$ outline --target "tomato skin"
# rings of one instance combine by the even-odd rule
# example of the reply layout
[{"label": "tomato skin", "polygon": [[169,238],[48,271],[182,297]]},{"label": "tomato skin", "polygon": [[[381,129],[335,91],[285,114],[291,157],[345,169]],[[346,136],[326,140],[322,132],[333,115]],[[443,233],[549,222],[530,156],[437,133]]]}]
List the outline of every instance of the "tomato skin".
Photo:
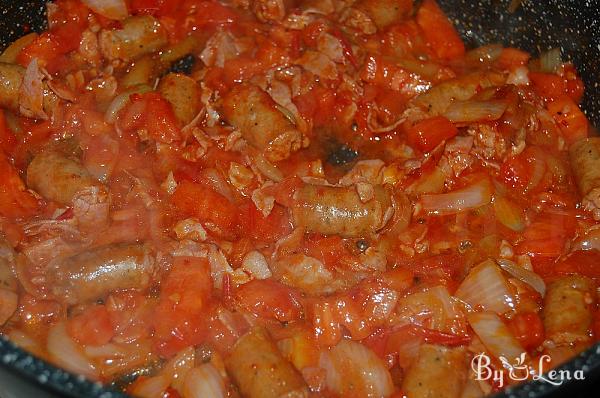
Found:
[{"label": "tomato skin", "polygon": [[459,130],[446,118],[442,116],[437,116],[435,117],[423,120],[406,129],[406,135],[409,143],[424,152],[429,152],[442,142],[457,135]]},{"label": "tomato skin", "polygon": [[85,309],[84,312],[71,318],[67,322],[67,332],[75,339],[82,344],[87,345],[99,346],[108,343],[114,335],[114,330],[109,313],[105,305],[94,305]]},{"label": "tomato skin", "polygon": [[241,219],[240,224],[242,224],[247,236],[251,236],[253,241],[264,243],[273,243],[292,232],[292,227],[290,218],[286,209],[279,205],[275,205],[270,214],[266,218],[262,213],[253,203],[248,203],[241,207]]},{"label": "tomato skin", "polygon": [[417,23],[423,31],[425,37],[431,48],[438,58],[445,60],[451,60],[463,56],[465,52],[465,47],[458,33],[438,4],[435,0],[424,0],[419,9],[416,16]]},{"label": "tomato skin", "polygon": [[566,142],[569,144],[573,143],[588,136],[589,124],[587,118],[576,103],[568,96],[563,94],[557,97],[551,102],[547,104],[547,108],[550,113],[558,125]]},{"label": "tomato skin", "polygon": [[592,249],[593,250],[579,250],[572,253],[566,258],[555,265],[554,270],[555,274],[561,275],[578,274],[586,276],[600,281],[600,251]]},{"label": "tomato skin", "polygon": [[235,300],[239,306],[262,318],[271,319],[281,322],[288,322],[300,319],[302,308],[300,304],[299,295],[292,289],[276,281],[270,279],[260,280],[255,279],[239,287],[236,292]]},{"label": "tomato skin", "polygon": [[119,124],[126,130],[130,131],[135,129],[146,128],[150,136],[157,141],[169,144],[181,140],[181,134],[176,117],[170,104],[163,97],[156,93],[148,93],[144,94],[135,94],[131,95],[131,102],[122,112],[119,117]]},{"label": "tomato skin", "polygon": [[213,231],[222,236],[232,236],[237,235],[238,213],[238,208],[225,197],[211,188],[204,185],[184,180],[179,183],[176,189],[171,197],[171,201],[179,211],[188,217],[196,217],[202,222],[212,224],[217,230]]},{"label": "tomato skin", "polygon": [[527,313],[522,313],[516,314],[513,318],[508,321],[508,325],[509,329],[515,337],[527,351],[533,350],[542,344],[545,338],[543,323],[540,316],[537,313],[529,312]]}]

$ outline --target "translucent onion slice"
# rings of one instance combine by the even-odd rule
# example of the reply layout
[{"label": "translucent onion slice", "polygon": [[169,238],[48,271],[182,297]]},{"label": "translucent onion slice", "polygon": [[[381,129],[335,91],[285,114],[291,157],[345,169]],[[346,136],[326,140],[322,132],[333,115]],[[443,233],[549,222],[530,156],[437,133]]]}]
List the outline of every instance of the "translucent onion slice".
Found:
[{"label": "translucent onion slice", "polygon": [[390,374],[384,362],[372,351],[362,344],[348,340],[342,340],[328,352],[322,354],[320,360],[320,366],[327,371],[326,383],[328,388],[333,392],[343,397],[348,395],[369,397],[387,397],[393,393],[394,388]]},{"label": "translucent onion slice", "polygon": [[192,369],[186,374],[183,387],[183,398],[224,398],[228,395],[225,386],[223,379],[216,368],[212,364],[208,363]]},{"label": "translucent onion slice", "polygon": [[600,227],[596,227],[589,230],[582,236],[575,240],[571,249],[572,252],[580,250],[600,250]]},{"label": "translucent onion slice", "polygon": [[557,72],[558,68],[562,65],[561,52],[560,48],[554,48],[542,53],[541,53],[539,58],[540,66],[540,71],[547,73],[553,73]]},{"label": "translucent onion slice", "polygon": [[540,276],[533,272],[524,268],[509,260],[503,259],[498,259],[497,262],[502,269],[514,277],[525,283],[529,285],[544,297],[546,292],[546,286],[544,280]]},{"label": "translucent onion slice", "polygon": [[98,373],[95,367],[85,355],[75,342],[67,333],[65,323],[61,322],[50,329],[48,334],[47,343],[47,350],[53,362],[67,370],[87,377],[91,379],[98,379]]},{"label": "translucent onion slice", "polygon": [[132,88],[116,96],[113,100],[109,105],[105,113],[104,120],[108,123],[115,123],[117,119],[118,113],[129,103],[131,94],[141,94],[146,93],[152,91],[150,87],[146,85],[140,85]]},{"label": "translucent onion slice", "polygon": [[523,209],[521,208],[509,199],[503,196],[495,196],[493,203],[494,210],[498,221],[511,230],[518,232],[522,231],[525,227],[525,217]]},{"label": "translucent onion slice", "polygon": [[161,398],[164,396],[165,392],[169,386],[169,378],[164,375],[155,376],[147,378],[143,378],[135,383],[129,392],[132,395],[142,398]]},{"label": "translucent onion slice", "polygon": [[82,4],[83,3],[95,12],[109,19],[116,20],[121,20],[127,18],[128,14],[128,9],[125,0],[82,0]]},{"label": "translucent onion slice", "polygon": [[503,322],[498,315],[490,312],[481,312],[479,313],[472,313],[467,316],[469,323],[481,341],[494,357],[498,359],[502,357],[506,359],[508,363],[515,364],[515,359],[520,357],[525,350],[511,333],[507,326]]},{"label": "translucent onion slice", "polygon": [[492,199],[492,185],[488,179],[482,179],[464,188],[444,194],[426,194],[421,197],[422,209],[431,214],[437,214],[442,215],[455,214],[470,209],[476,208],[490,203]]},{"label": "translucent onion slice", "polygon": [[467,123],[483,121],[491,121],[498,120],[504,113],[508,105],[505,100],[487,100],[483,101],[471,100],[466,101],[458,101],[451,104],[445,112],[444,116],[454,123]]},{"label": "translucent onion slice", "polygon": [[509,289],[508,283],[504,277],[499,267],[492,260],[487,260],[482,263],[472,268],[457,290],[455,296],[469,304],[472,308],[481,307],[487,311],[491,311],[502,314],[514,308],[514,299]]}]

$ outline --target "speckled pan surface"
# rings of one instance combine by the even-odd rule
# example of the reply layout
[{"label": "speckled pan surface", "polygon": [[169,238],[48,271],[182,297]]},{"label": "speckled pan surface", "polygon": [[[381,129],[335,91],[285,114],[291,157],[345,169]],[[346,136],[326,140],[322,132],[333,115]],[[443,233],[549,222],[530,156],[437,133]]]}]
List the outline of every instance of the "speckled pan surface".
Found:
[{"label": "speckled pan surface", "polygon": [[[596,126],[600,126],[600,0],[525,0],[522,6],[513,14],[507,12],[510,0],[439,0],[443,7],[455,21],[469,46],[490,43],[499,43],[525,49],[535,54],[552,47],[561,47],[564,58],[572,60],[586,83],[586,95],[583,108]],[[0,397],[16,397],[58,397],[109,398],[126,397],[122,394],[112,391],[56,368],[27,354],[0,337]],[[600,377],[600,346],[595,346],[561,367],[571,371],[583,368],[588,383],[566,382],[558,388],[543,382],[534,382],[511,388],[494,398],[523,398],[596,396],[598,392],[598,381]],[[0,0],[0,49],[30,30],[41,30],[44,25],[44,0],[27,1],[9,0]],[[589,386],[591,381],[596,393],[586,393],[581,390]]]}]

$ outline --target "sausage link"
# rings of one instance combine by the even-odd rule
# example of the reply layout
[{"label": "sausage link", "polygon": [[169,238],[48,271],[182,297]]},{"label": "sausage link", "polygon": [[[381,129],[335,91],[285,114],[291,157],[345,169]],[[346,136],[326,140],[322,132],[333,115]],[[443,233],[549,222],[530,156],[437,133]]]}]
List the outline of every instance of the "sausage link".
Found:
[{"label": "sausage link", "polygon": [[459,398],[463,387],[467,377],[467,370],[465,358],[465,349],[461,347],[457,348],[449,348],[438,345],[423,344],[420,348],[418,357],[408,370],[402,384],[402,391],[408,396],[412,398]]},{"label": "sausage link", "polygon": [[0,62],[0,107],[8,109],[18,113],[19,109],[19,94],[25,71],[26,70],[22,66],[8,63]]},{"label": "sausage link", "polygon": [[295,202],[292,208],[294,227],[303,227],[308,231],[328,235],[336,234],[345,237],[363,237],[375,233],[385,226],[393,213],[391,197],[388,191],[383,186],[374,186],[374,197],[364,204],[354,187],[340,187],[322,186],[306,184],[295,192]]},{"label": "sausage link", "polygon": [[135,59],[143,55],[152,53],[158,50],[166,44],[168,40],[166,31],[159,21],[151,15],[142,15],[131,17],[123,21],[121,29],[104,30],[100,32],[99,41],[101,51],[105,58],[112,61],[115,60],[127,61]]},{"label": "sausage link", "polygon": [[41,153],[34,157],[27,170],[27,183],[28,187],[36,191],[45,198],[54,201],[63,205],[70,205],[75,195],[85,189],[100,185],[79,162],[68,158],[57,152],[53,151],[48,151]]},{"label": "sausage link", "polygon": [[261,327],[256,327],[238,340],[226,361],[226,369],[239,389],[242,396],[249,398],[278,398],[286,396],[304,397],[308,394],[307,387],[301,375],[281,354],[265,329]]},{"label": "sausage link", "polygon": [[156,260],[149,247],[143,244],[115,244],[100,247],[65,259],[58,260],[50,265],[47,274],[47,282],[52,295],[58,300],[72,305],[77,303],[96,300],[104,297],[114,290],[129,289],[136,289],[142,291],[149,287],[153,280],[158,268]]},{"label": "sausage link", "polygon": [[271,161],[278,161],[288,158],[294,152],[303,147],[303,136],[288,119],[276,108],[276,104],[268,94],[254,85],[245,84],[234,87],[223,99],[223,114],[230,124],[239,129],[243,137],[253,146],[264,152],[266,157]]},{"label": "sausage link", "polygon": [[592,313],[591,308],[593,304],[595,291],[593,281],[583,276],[568,276],[559,279],[549,284],[544,300],[544,306],[542,310],[542,317],[547,338],[558,344],[563,343],[572,343],[578,341],[584,341],[589,339],[589,331],[592,321]]},{"label": "sausage link", "polygon": [[201,97],[200,89],[196,81],[186,75],[175,73],[170,73],[163,77],[160,81],[158,88],[159,93],[172,105],[175,115],[182,125],[187,125],[195,118],[199,111],[201,106],[200,95]]}]

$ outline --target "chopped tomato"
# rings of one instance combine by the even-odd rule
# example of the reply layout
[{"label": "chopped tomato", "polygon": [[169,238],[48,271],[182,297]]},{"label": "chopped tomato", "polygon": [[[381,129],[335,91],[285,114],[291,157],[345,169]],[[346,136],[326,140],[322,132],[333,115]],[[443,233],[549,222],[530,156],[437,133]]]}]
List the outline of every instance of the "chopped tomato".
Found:
[{"label": "chopped tomato", "polygon": [[210,266],[206,258],[192,257],[175,257],[173,266],[161,284],[161,288],[159,302],[155,310],[153,322],[156,340],[163,355],[170,355],[187,346],[199,343],[201,338],[201,331],[206,318],[205,309],[211,293],[212,285],[212,280],[210,272]]},{"label": "chopped tomato", "polygon": [[562,213],[554,213],[548,212],[542,214],[523,231],[523,241],[517,245],[516,251],[521,254],[527,254],[535,256],[555,257],[559,256],[563,253],[567,238],[573,235],[575,226],[575,215],[569,212]]},{"label": "chopped tomato", "polygon": [[287,209],[279,205],[275,205],[270,213],[266,218],[263,214],[253,203],[247,203],[242,209],[241,217],[248,235],[253,237],[253,240],[261,242],[275,242],[292,232],[292,228]]},{"label": "chopped tomato", "polygon": [[253,280],[240,286],[236,291],[235,298],[238,306],[262,318],[271,319],[281,322],[289,322],[300,318],[302,311],[298,294],[292,289],[278,282],[270,279],[264,280]]},{"label": "chopped tomato", "polygon": [[199,184],[184,180],[179,183],[170,200],[185,216],[198,218],[201,222],[208,223],[207,227],[212,227],[213,232],[223,236],[228,236],[235,235],[237,231],[238,215],[238,208],[233,204],[224,196],[203,184]]},{"label": "chopped tomato", "polygon": [[496,62],[500,68],[507,69],[512,69],[517,67],[526,65],[530,58],[531,57],[529,53],[515,48],[503,48],[501,53],[499,57]]},{"label": "chopped tomato", "polygon": [[563,95],[558,96],[551,102],[547,104],[548,110],[558,125],[566,142],[569,144],[573,143],[588,136],[589,123],[585,115],[580,109],[578,105],[568,96],[563,94]]},{"label": "chopped tomato", "polygon": [[409,143],[424,152],[429,152],[442,142],[457,135],[458,131],[456,127],[446,118],[442,116],[435,117],[423,120],[407,128],[406,131],[407,139]]},{"label": "chopped tomato", "polygon": [[393,289],[398,292],[402,292],[412,286],[414,282],[414,272],[406,268],[402,267],[396,267],[385,272],[381,275],[381,279],[386,283]]},{"label": "chopped tomato", "polygon": [[513,318],[509,320],[508,325],[509,328],[512,333],[525,349],[529,351],[538,347],[544,342],[544,329],[542,321],[540,317],[537,313],[530,312],[526,313],[522,313],[516,314]]},{"label": "chopped tomato", "polygon": [[0,150],[8,154],[12,152],[15,148],[17,144],[17,141],[15,136],[8,126],[6,120],[5,116],[4,111],[0,110]]},{"label": "chopped tomato", "polygon": [[145,94],[133,94],[131,97],[131,102],[124,110],[119,117],[119,121],[122,127],[127,130],[142,129],[146,129],[150,137],[160,142],[167,143],[172,143],[181,139],[181,134],[176,117],[170,104],[163,97],[156,93],[147,93]]},{"label": "chopped tomato", "polygon": [[108,343],[114,335],[114,330],[109,313],[104,305],[94,305],[87,308],[81,313],[69,319],[67,323],[67,332],[76,340],[82,344],[96,346]]},{"label": "chopped tomato", "polygon": [[352,262],[352,255],[342,238],[338,236],[307,235],[304,241],[304,248],[306,255],[316,258],[324,264],[329,267],[343,266],[344,262]]},{"label": "chopped tomato", "polygon": [[34,215],[39,208],[38,200],[27,190],[16,169],[10,163],[4,154],[0,154],[0,216],[11,218],[25,218]]},{"label": "chopped tomato", "polygon": [[591,249],[593,250],[581,250],[573,252],[566,258],[556,264],[554,269],[555,273],[559,275],[578,274],[583,275],[600,281],[600,251]]},{"label": "chopped tomato", "polygon": [[529,72],[529,78],[537,94],[546,100],[551,101],[564,95],[565,93],[565,79],[555,74],[539,72]]},{"label": "chopped tomato", "polygon": [[465,47],[458,33],[448,18],[439,6],[435,0],[424,0],[419,8],[417,12],[416,19],[418,24],[422,30],[427,41],[437,57],[446,60],[455,59],[465,54]]}]

